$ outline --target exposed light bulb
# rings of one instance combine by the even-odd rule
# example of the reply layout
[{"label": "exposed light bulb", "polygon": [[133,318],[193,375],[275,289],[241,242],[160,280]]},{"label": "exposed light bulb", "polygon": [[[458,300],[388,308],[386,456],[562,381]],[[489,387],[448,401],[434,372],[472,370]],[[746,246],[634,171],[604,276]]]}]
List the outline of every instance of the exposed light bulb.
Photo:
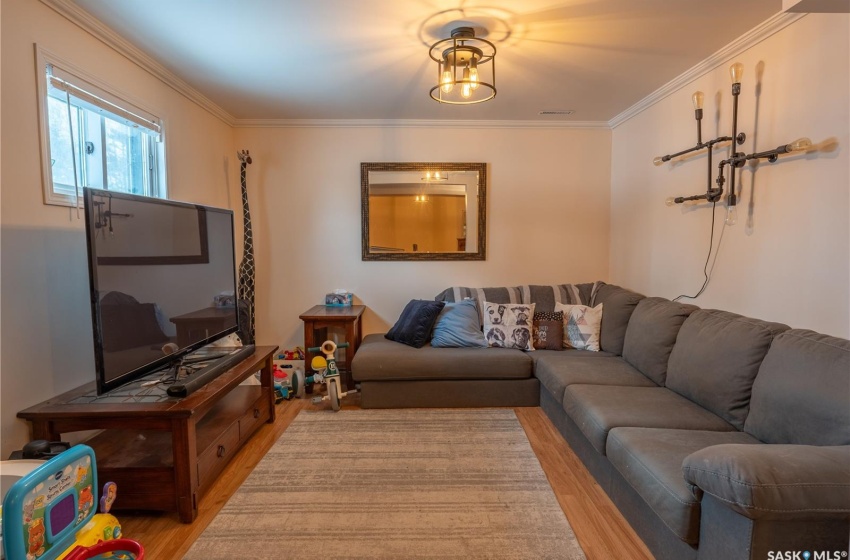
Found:
[{"label": "exposed light bulb", "polygon": [[694,109],[697,110],[703,109],[704,97],[704,93],[701,91],[697,91],[693,94],[692,98]]},{"label": "exposed light bulb", "polygon": [[742,78],[744,70],[744,65],[739,62],[735,62],[730,68],[730,76],[733,84],[736,83],[741,83]]},{"label": "exposed light bulb", "polygon": [[734,226],[737,222],[737,205],[727,206],[727,212],[725,220],[725,224],[728,226]]},{"label": "exposed light bulb", "polygon": [[656,166],[661,166],[664,162],[664,161],[663,157],[660,156],[653,159],[653,164]]},{"label": "exposed light bulb", "polygon": [[469,73],[469,77],[471,84],[472,90],[476,90],[480,87],[480,82],[479,73],[477,67],[477,62],[475,58],[470,59]]},{"label": "exposed light bulb", "polygon": [[441,175],[439,171],[437,171],[436,173],[435,171],[434,178],[435,180],[439,180],[441,179]]},{"label": "exposed light bulb", "polygon": [[665,201],[666,206],[670,207],[675,205],[675,198],[673,197],[668,197]]},{"label": "exposed light bulb", "polygon": [[471,68],[467,67],[463,69],[462,80],[463,82],[461,92],[462,97],[469,98],[471,95],[473,87],[470,76],[470,69]]},{"label": "exposed light bulb", "polygon": [[453,88],[454,77],[452,72],[448,69],[442,72],[441,83],[441,90],[445,93],[450,93]]},{"label": "exposed light bulb", "polygon": [[804,151],[809,149],[812,147],[812,143],[810,139],[805,137],[802,137],[789,144],[786,145],[787,152]]}]

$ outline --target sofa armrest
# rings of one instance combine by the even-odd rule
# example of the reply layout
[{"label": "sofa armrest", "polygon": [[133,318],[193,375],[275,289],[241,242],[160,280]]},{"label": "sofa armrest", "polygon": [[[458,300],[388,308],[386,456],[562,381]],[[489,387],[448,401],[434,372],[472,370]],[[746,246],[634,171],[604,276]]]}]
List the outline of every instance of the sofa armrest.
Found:
[{"label": "sofa armrest", "polygon": [[705,448],[686,457],[682,466],[685,480],[694,487],[697,497],[700,490],[713,496],[738,513],[752,519],[791,519],[827,517],[850,517],[850,446],[759,445],[724,444]]}]

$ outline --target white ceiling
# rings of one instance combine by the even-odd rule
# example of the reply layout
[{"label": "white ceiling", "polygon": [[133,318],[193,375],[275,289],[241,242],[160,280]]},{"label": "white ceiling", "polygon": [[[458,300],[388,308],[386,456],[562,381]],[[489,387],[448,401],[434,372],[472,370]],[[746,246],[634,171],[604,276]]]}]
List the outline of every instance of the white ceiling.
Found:
[{"label": "white ceiling", "polygon": [[[780,0],[381,0],[72,0],[164,65],[236,118],[283,119],[397,119],[554,120],[536,115],[540,110],[573,109],[575,114],[555,120],[607,121],[780,10]],[[428,57],[428,45],[444,37],[462,21],[489,28],[489,39],[497,44],[497,98],[474,106],[446,106],[431,100],[427,93],[436,80],[436,68]]]}]

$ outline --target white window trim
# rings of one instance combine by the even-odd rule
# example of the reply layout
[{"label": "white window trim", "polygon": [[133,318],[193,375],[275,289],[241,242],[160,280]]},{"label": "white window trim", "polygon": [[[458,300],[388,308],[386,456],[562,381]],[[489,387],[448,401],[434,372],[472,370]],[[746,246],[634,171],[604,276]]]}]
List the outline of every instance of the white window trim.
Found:
[{"label": "white window trim", "polygon": [[[150,108],[130,95],[94,76],[68,61],[43,48],[36,43],[34,47],[35,51],[37,87],[37,102],[39,125],[39,136],[44,204],[71,207],[76,207],[82,204],[82,184],[79,197],[54,192],[50,150],[50,136],[47,101],[48,87],[45,69],[49,63],[63,72],[90,84],[112,97],[127,103],[151,115],[163,115],[162,111]],[[165,146],[161,164],[166,169],[160,171],[163,192],[168,192],[169,172],[167,163],[170,147],[166,139],[167,122],[163,117],[157,117],[161,125],[160,133]]]}]

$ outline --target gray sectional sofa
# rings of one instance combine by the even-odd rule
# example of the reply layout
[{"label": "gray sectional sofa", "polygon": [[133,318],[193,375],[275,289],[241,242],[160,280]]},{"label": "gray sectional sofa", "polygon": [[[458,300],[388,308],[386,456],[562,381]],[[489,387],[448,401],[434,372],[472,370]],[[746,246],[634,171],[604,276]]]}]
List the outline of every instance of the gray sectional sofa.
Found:
[{"label": "gray sectional sofa", "polygon": [[676,559],[767,558],[769,552],[790,551],[833,554],[848,550],[850,535],[850,341],[717,310],[707,310],[658,298],[649,298],[619,287],[600,283],[578,290],[583,304],[604,304],[600,352],[481,349],[410,348],[375,335],[366,336],[352,364],[353,377],[361,383],[362,407],[540,406],[657,558]]}]

